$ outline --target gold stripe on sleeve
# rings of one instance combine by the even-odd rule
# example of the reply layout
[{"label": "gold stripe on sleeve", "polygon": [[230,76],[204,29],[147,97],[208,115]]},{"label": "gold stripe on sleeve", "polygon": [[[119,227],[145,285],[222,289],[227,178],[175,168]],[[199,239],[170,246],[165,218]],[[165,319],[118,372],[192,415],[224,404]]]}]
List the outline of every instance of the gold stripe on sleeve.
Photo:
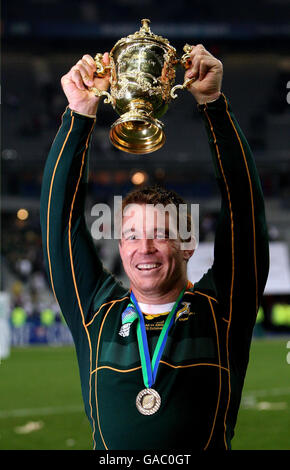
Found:
[{"label": "gold stripe on sleeve", "polygon": [[88,148],[89,142],[90,137],[92,133],[94,127],[95,121],[93,121],[93,124],[87,138],[85,148],[83,152],[82,157],[80,172],[72,202],[71,207],[69,219],[68,238],[69,249],[71,269],[72,276],[76,295],[81,315],[82,319],[82,323],[86,333],[88,341],[90,352],[90,364],[89,387],[89,402],[93,427],[94,429],[95,424],[92,411],[91,394],[91,381],[92,359],[92,350],[90,336],[88,330],[86,326],[85,321],[83,310],[79,294],[75,275],[71,239],[71,227],[72,215],[77,192],[79,187],[80,181],[82,176],[86,152]]},{"label": "gold stripe on sleeve", "polygon": [[253,236],[253,248],[254,254],[253,252],[254,260],[254,267],[256,287],[256,313],[258,310],[258,285],[257,272],[256,249],[256,244],[255,221],[255,215],[253,199],[253,192],[251,179],[247,162],[244,149],[239,135],[232,119],[229,112],[228,107],[228,103],[226,98],[223,94],[226,104],[226,111],[232,126],[238,139],[239,143],[241,149],[246,170],[248,178],[250,191],[251,203],[252,214]]},{"label": "gold stripe on sleeve", "polygon": [[55,291],[52,272],[50,253],[49,241],[50,237],[50,219],[51,199],[54,182],[55,175],[59,162],[68,139],[73,127],[74,122],[74,118],[71,113],[72,118],[70,127],[63,144],[55,164],[52,176],[50,185],[48,201],[47,216],[47,251],[49,270],[50,279],[54,296],[58,304],[58,302],[57,297]]},{"label": "gold stripe on sleeve", "polygon": [[[225,185],[227,193],[229,207],[231,224],[231,244],[232,266],[232,275],[230,291],[230,300],[229,319],[227,329],[226,341],[227,361],[227,365],[229,370],[229,331],[231,323],[232,313],[233,288],[234,282],[235,257],[234,250],[234,227],[233,214],[230,193],[228,184],[225,175],[222,163],[219,149],[211,120],[210,119],[206,110],[207,106],[205,104],[205,114],[209,123],[210,127],[214,140],[214,146],[215,144],[218,159],[222,175]],[[230,372],[229,375],[229,383],[228,381],[229,389],[229,394],[228,401],[225,413],[224,422],[224,426],[225,430],[224,435],[224,440],[226,449],[228,449],[226,438],[226,418],[229,406],[231,393]]]}]

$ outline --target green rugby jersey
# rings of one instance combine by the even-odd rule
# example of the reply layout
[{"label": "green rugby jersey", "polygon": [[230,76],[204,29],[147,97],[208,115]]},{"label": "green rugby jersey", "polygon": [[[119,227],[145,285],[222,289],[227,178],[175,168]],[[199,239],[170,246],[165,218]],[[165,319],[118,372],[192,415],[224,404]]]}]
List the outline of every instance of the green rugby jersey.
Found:
[{"label": "green rugby jersey", "polygon": [[[226,97],[222,94],[218,100],[198,107],[207,132],[217,181],[221,194],[221,209],[216,233],[213,265],[195,285],[187,287],[182,300],[188,309],[187,316],[181,315],[172,326],[159,366],[154,387],[161,396],[161,406],[155,414],[145,417],[136,408],[136,396],[144,387],[135,322],[124,336],[119,333],[122,326],[121,314],[128,304],[130,292],[105,269],[97,255],[91,235],[86,225],[84,211],[87,186],[89,148],[95,120],[78,114],[67,108],[62,118],[62,123],[50,150],[44,171],[41,198],[41,221],[44,255],[51,287],[73,336],[77,354],[85,410],[92,428],[93,448],[98,450],[123,449],[129,450],[230,449],[248,362],[251,338],[257,312],[268,274],[268,240],[262,190],[250,148],[236,120]],[[150,351],[156,343],[156,335],[149,332],[148,339]]]}]

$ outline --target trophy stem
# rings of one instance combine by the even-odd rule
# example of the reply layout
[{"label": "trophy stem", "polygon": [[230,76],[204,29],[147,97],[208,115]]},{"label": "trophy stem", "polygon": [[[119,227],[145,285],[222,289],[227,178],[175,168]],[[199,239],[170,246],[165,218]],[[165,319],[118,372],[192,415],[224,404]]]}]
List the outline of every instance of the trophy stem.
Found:
[{"label": "trophy stem", "polygon": [[123,151],[134,154],[144,154],[153,152],[162,147],[165,142],[165,135],[163,131],[163,123],[152,116],[153,112],[153,107],[151,103],[142,99],[134,99],[129,104],[129,110],[111,125],[110,138],[113,145]]}]

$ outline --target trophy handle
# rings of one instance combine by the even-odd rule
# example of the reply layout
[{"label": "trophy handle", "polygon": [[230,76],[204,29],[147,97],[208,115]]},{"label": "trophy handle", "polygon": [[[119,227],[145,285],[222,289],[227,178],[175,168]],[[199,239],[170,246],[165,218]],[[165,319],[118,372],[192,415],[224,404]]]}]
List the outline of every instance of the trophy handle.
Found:
[{"label": "trophy handle", "polygon": [[191,60],[190,53],[193,47],[188,44],[184,44],[186,45],[183,47],[184,53],[180,60],[181,65],[187,70],[191,65]]},{"label": "trophy handle", "polygon": [[103,54],[101,53],[97,53],[94,59],[95,61],[97,70],[96,71],[96,77],[101,78],[102,78],[106,75],[109,70],[111,70],[111,65],[105,65],[103,62]]},{"label": "trophy handle", "polygon": [[[105,65],[102,60],[103,56],[103,54],[101,53],[97,53],[94,59],[96,64],[96,68],[95,77],[100,78],[101,78],[105,77],[108,71],[111,71],[111,65]],[[97,97],[106,96],[105,100],[104,98],[104,103],[111,103],[113,106],[113,99],[111,95],[106,91],[97,89],[96,87],[91,87],[90,86],[89,91],[95,92],[94,93]]]},{"label": "trophy handle", "polygon": [[[185,53],[180,59],[180,63],[186,70],[190,68],[191,64],[191,60],[190,53],[193,47],[188,44],[186,44],[183,49]],[[197,79],[193,77],[193,78],[185,80],[183,84],[179,84],[173,87],[171,90],[170,94],[171,98],[175,99],[179,96],[174,92],[176,91],[174,90],[187,88]]]},{"label": "trophy handle", "polygon": [[91,87],[90,86],[89,91],[92,91],[97,97],[106,96],[105,100],[104,98],[104,103],[105,103],[109,104],[110,102],[113,106],[114,105],[114,101],[111,95],[111,94],[106,91],[97,89],[96,87]]}]

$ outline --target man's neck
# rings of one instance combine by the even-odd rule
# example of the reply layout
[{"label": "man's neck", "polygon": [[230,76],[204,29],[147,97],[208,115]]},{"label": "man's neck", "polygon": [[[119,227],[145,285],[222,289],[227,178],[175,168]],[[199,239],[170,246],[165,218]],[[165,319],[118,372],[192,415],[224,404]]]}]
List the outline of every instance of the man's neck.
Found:
[{"label": "man's neck", "polygon": [[179,295],[182,289],[186,287],[187,283],[187,279],[185,282],[180,285],[173,287],[170,291],[164,292],[141,292],[133,287],[131,287],[134,294],[138,302],[146,304],[151,304],[155,305],[164,304],[172,302],[175,302]]}]

